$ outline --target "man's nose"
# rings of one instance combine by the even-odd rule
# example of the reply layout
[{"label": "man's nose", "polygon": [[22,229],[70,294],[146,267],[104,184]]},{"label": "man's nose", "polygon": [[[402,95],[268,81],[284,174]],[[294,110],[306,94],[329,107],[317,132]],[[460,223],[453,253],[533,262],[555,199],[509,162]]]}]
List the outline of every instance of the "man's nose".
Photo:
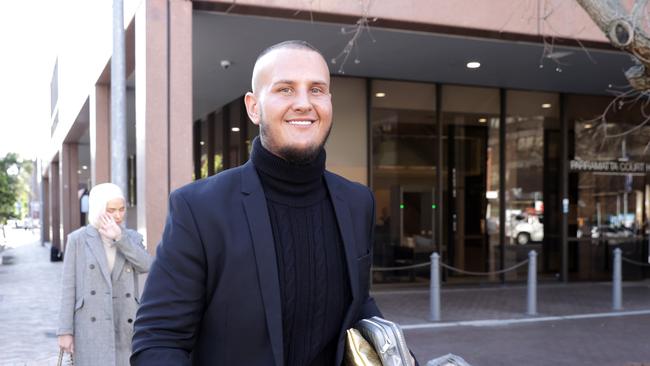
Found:
[{"label": "man's nose", "polygon": [[312,109],[312,105],[309,93],[305,90],[306,91],[300,91],[295,94],[295,97],[293,107],[295,110],[302,111],[308,111]]}]

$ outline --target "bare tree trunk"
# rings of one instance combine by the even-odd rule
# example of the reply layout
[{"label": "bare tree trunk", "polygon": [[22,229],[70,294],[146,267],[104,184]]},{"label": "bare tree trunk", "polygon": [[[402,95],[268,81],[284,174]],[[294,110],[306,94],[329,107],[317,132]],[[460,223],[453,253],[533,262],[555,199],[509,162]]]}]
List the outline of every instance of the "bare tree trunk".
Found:
[{"label": "bare tree trunk", "polygon": [[642,19],[643,11],[647,7],[648,0],[637,0],[630,15],[619,0],[576,0],[605,34],[613,45],[632,54],[638,63],[624,73],[633,88],[642,91],[650,90],[650,45],[650,40],[639,23]]}]

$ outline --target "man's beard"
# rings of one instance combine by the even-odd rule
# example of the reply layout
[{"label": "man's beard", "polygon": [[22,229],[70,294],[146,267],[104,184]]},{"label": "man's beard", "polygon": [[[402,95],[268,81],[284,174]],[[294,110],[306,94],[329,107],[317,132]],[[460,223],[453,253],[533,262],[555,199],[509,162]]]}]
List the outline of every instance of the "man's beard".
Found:
[{"label": "man's beard", "polygon": [[291,146],[277,146],[275,143],[274,136],[269,133],[267,125],[262,119],[260,126],[260,137],[262,144],[266,149],[282,158],[290,163],[297,164],[305,164],[314,160],[318,155],[328,139],[331,131],[332,125],[330,125],[328,130],[321,143],[302,149]]}]

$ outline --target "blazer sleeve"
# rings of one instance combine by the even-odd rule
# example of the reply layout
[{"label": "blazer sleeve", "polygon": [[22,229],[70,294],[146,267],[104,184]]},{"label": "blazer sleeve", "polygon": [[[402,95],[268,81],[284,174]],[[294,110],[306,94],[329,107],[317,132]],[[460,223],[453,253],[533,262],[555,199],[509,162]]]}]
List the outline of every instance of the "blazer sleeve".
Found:
[{"label": "blazer sleeve", "polygon": [[132,365],[136,366],[149,365],[190,365],[190,355],[197,338],[197,330],[204,311],[205,301],[206,261],[202,242],[190,207],[179,190],[170,195],[169,210],[162,239],[145,285],[140,305],[134,325]]},{"label": "blazer sleeve", "polygon": [[[358,320],[356,321],[374,316],[384,317],[373,299],[367,291],[366,293],[362,295],[365,299],[359,313]],[[367,242],[369,247],[368,250],[371,259],[373,256],[374,231],[375,217],[375,201],[372,192],[368,189],[370,207],[370,211],[368,219],[368,227]],[[365,271],[370,272],[370,261],[368,268],[359,268],[360,271]],[[361,288],[370,289],[369,283],[368,286],[362,286]],[[370,274],[367,278],[371,281],[372,277]]]},{"label": "blazer sleeve", "polygon": [[58,324],[57,335],[74,335],[74,316],[76,293],[75,285],[76,285],[76,252],[77,243],[76,236],[68,236],[64,257],[61,281],[61,293]]},{"label": "blazer sleeve", "polygon": [[149,271],[152,261],[152,259],[145,249],[143,243],[143,237],[139,234],[130,230],[126,231],[116,243],[116,248],[123,254],[127,261],[131,263],[136,271],[140,273],[145,273]]}]

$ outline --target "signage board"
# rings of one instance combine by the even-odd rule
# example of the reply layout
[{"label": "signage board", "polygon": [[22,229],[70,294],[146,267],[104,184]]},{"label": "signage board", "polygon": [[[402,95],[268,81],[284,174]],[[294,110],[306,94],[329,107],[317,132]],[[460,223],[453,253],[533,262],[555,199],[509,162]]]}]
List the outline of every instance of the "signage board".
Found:
[{"label": "signage board", "polygon": [[643,174],[650,171],[650,163],[629,161],[604,161],[582,160],[571,160],[569,168],[573,172],[595,172],[602,173],[625,174]]}]

